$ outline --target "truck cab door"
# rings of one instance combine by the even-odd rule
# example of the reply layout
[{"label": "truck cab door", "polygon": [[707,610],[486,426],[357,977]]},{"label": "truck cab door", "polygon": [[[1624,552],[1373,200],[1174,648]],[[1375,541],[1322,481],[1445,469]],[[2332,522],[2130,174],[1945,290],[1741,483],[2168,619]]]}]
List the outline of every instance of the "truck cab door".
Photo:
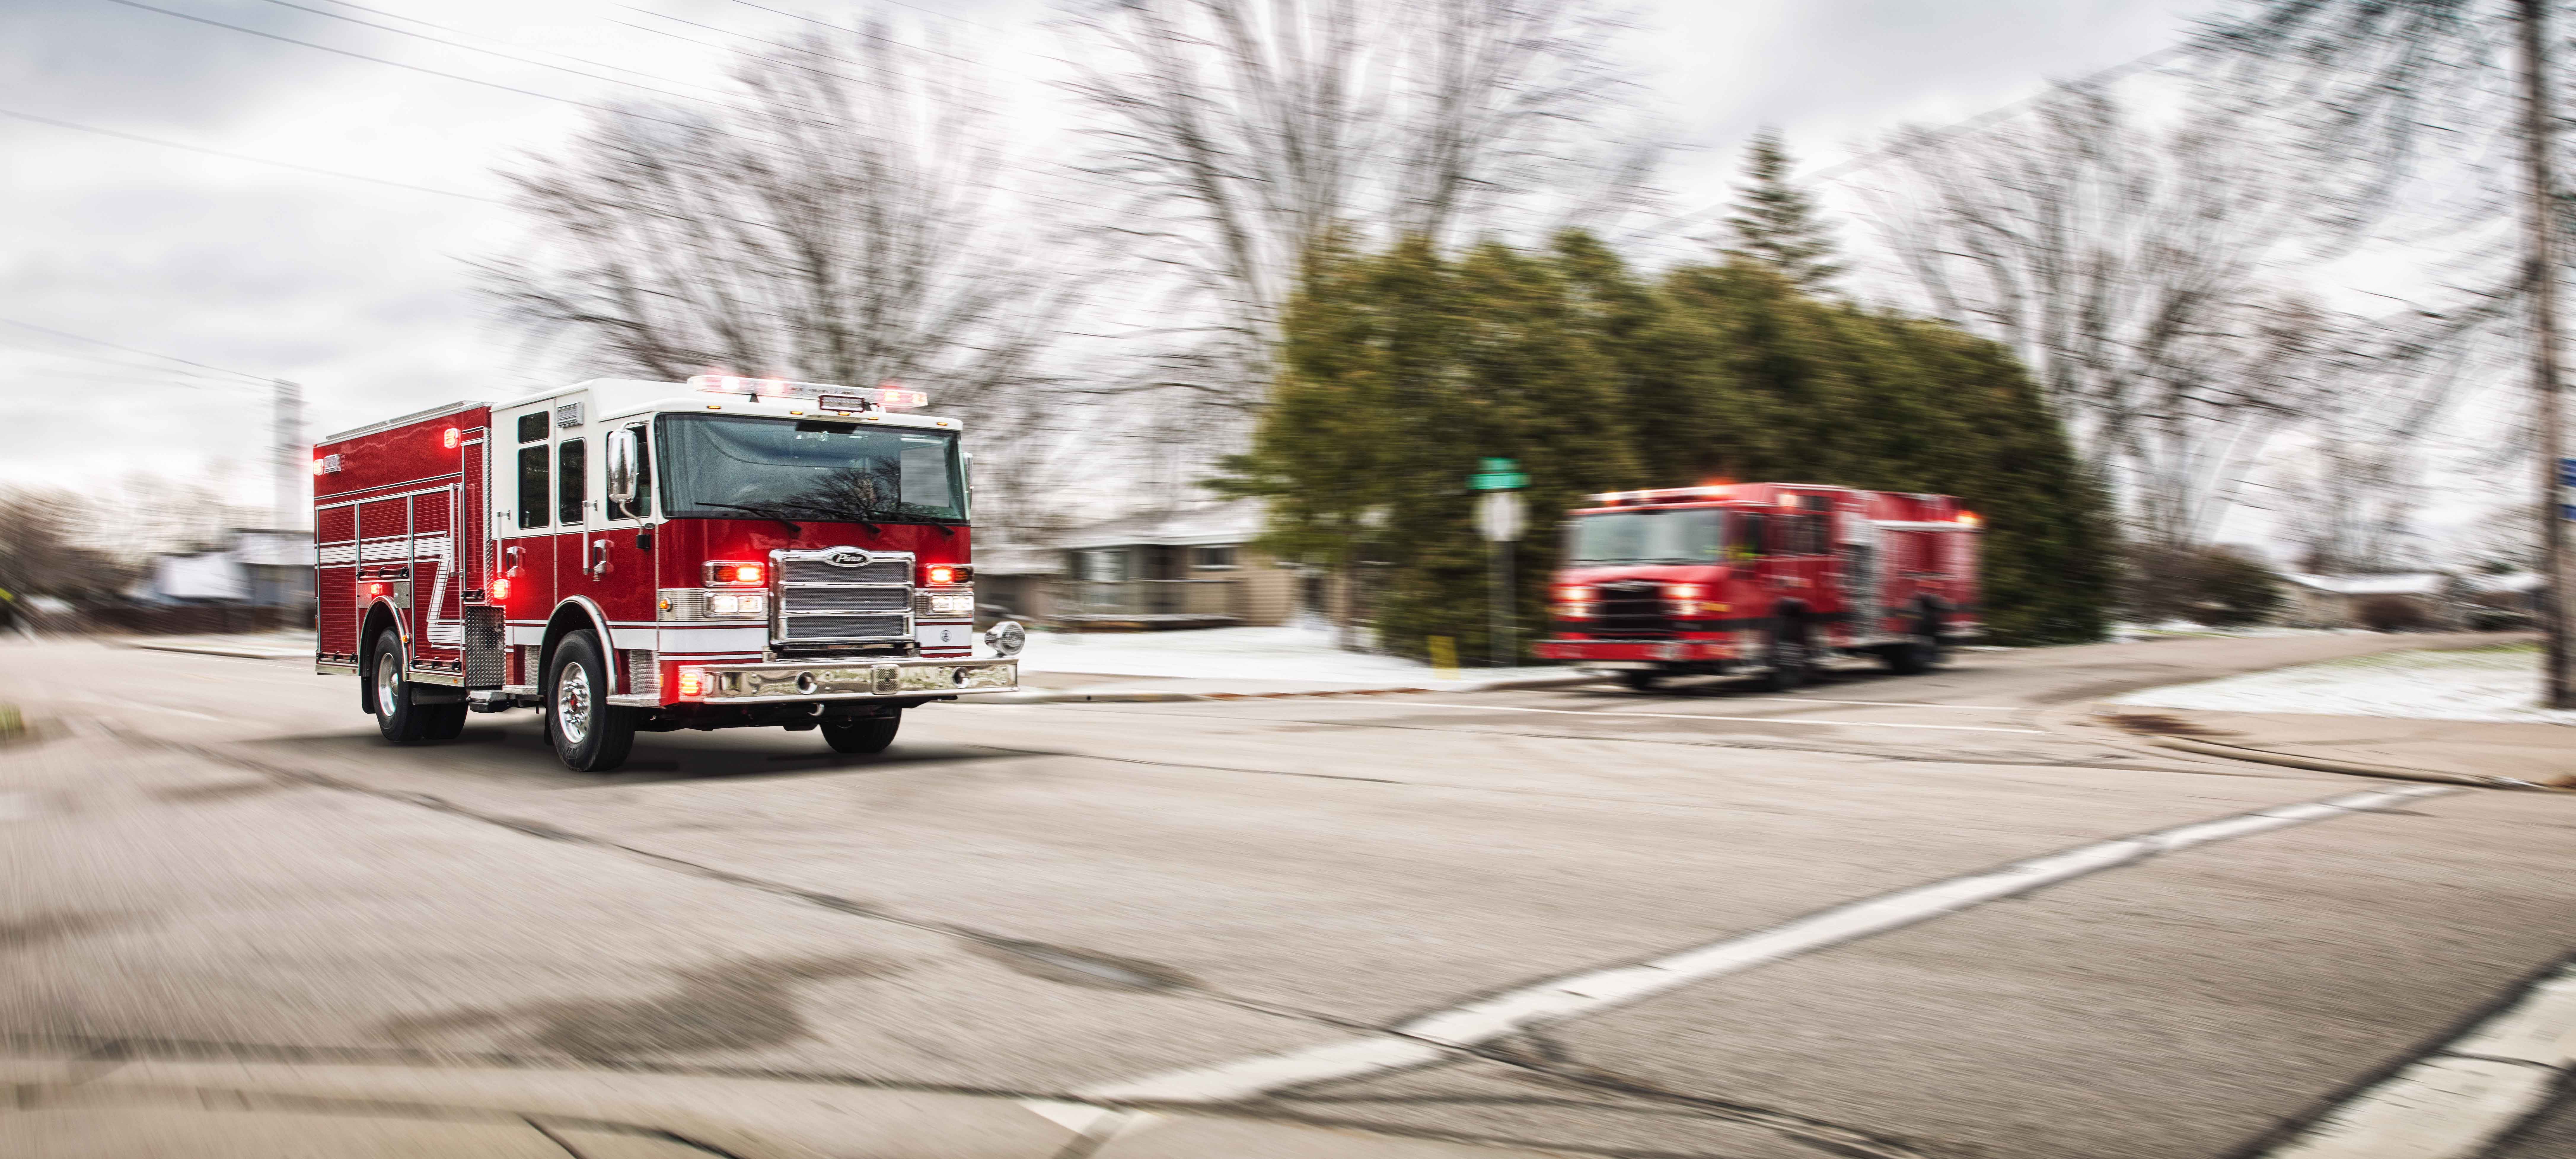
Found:
[{"label": "truck cab door", "polygon": [[515,662],[509,667],[509,683],[525,686],[541,682],[525,654],[516,650],[541,644],[544,626],[556,601],[555,448],[550,400],[496,412],[492,436],[489,531],[495,554],[492,575],[496,581],[507,579],[507,595],[493,599],[504,609],[505,641],[513,647]]},{"label": "truck cab door", "polygon": [[619,654],[609,657],[620,694],[655,690],[629,686],[629,676],[653,671],[657,586],[652,552],[638,547],[639,535],[650,528],[650,485],[639,486],[635,501],[612,503],[608,477],[612,442],[634,439],[638,461],[650,461],[642,445],[648,431],[642,420],[587,423],[560,428],[556,445],[558,545],[557,600],[586,599],[605,620],[610,637],[601,644]]}]

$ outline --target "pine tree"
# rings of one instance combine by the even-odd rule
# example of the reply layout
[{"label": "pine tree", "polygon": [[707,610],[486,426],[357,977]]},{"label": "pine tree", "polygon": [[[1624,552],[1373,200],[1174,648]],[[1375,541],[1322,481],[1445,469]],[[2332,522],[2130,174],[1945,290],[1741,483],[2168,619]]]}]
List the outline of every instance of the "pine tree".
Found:
[{"label": "pine tree", "polygon": [[1787,182],[1791,161],[1776,130],[1765,129],[1759,132],[1747,147],[1745,185],[1727,222],[1736,242],[1727,252],[1741,254],[1774,269],[1799,290],[1810,293],[1824,292],[1843,269],[1831,260],[1836,248],[1810,197]]}]

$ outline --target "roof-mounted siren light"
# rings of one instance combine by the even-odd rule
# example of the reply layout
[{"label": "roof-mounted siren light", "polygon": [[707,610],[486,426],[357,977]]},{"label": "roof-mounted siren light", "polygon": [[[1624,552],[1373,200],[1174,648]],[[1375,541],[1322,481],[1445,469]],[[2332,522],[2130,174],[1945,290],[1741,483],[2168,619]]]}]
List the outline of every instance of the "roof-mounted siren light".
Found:
[{"label": "roof-mounted siren light", "polygon": [[1955,521],[1962,526],[1973,529],[1980,527],[1982,522],[1982,518],[1972,512],[1962,510],[1956,514]]},{"label": "roof-mounted siren light", "polygon": [[723,375],[699,375],[687,380],[691,388],[702,392],[750,395],[754,396],[812,398],[821,409],[847,411],[911,409],[927,405],[927,395],[922,391],[886,386],[875,388],[855,388],[842,385]]}]

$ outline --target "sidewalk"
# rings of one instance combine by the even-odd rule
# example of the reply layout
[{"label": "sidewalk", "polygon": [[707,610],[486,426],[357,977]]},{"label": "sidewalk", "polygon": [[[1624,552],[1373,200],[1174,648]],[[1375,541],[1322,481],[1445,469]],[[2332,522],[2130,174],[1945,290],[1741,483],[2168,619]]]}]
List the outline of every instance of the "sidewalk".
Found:
[{"label": "sidewalk", "polygon": [[128,636],[107,638],[112,644],[148,650],[202,654],[257,659],[292,659],[311,660],[315,654],[314,636],[311,631],[297,630],[251,634],[172,636]]},{"label": "sidewalk", "polygon": [[2552,724],[2218,711],[2107,704],[2094,707],[2096,720],[2149,738],[2150,743],[2187,752],[2332,772],[2512,788],[2576,788],[2576,729]]},{"label": "sidewalk", "polygon": [[606,1071],[178,1061],[0,1059],[0,1079],[15,1087],[15,1099],[0,1103],[0,1154],[67,1159],[264,1159],[285,1155],[327,1155],[337,1159],[429,1159],[455,1155],[505,1159],[674,1159],[1047,1159],[1076,1153],[1094,1159],[1504,1159],[1560,1156],[1561,1152],[1493,1148],[1204,1113],[1132,1112],[1042,1098],[886,1088],[845,1083]]}]

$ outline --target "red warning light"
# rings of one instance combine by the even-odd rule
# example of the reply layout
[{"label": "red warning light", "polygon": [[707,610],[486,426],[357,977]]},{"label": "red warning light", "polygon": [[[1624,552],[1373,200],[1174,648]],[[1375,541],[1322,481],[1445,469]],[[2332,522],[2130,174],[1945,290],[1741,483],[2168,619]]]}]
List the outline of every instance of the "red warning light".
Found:
[{"label": "red warning light", "polygon": [[458,428],[447,428],[443,435],[443,446],[447,449],[454,449],[459,446],[461,436]]},{"label": "red warning light", "polygon": [[382,583],[372,583],[368,585],[367,594],[371,597],[384,595],[386,592],[386,585]]},{"label": "red warning light", "polygon": [[507,576],[493,578],[489,586],[489,597],[494,601],[504,600],[508,597],[511,585]]}]

